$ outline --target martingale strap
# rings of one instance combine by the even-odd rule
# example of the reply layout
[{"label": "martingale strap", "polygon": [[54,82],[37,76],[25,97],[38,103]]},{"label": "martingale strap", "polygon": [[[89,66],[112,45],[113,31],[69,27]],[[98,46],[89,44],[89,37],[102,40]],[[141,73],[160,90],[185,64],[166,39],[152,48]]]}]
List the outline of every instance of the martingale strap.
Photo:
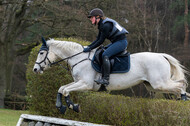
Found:
[{"label": "martingale strap", "polygon": [[90,51],[88,57],[89,58],[86,58],[73,65],[71,68],[71,72],[75,66],[82,62],[86,60],[88,60],[92,61],[90,58]]}]

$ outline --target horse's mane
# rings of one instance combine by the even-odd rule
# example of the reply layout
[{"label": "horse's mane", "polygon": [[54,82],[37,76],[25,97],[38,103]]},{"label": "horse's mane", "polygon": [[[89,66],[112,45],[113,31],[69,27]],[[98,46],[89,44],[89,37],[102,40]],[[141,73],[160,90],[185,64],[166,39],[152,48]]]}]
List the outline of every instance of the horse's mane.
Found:
[{"label": "horse's mane", "polygon": [[78,51],[76,52],[81,51],[83,50],[83,47],[79,44],[75,42],[69,41],[63,41],[51,39],[47,41],[48,46],[54,46],[61,49],[71,51]]}]

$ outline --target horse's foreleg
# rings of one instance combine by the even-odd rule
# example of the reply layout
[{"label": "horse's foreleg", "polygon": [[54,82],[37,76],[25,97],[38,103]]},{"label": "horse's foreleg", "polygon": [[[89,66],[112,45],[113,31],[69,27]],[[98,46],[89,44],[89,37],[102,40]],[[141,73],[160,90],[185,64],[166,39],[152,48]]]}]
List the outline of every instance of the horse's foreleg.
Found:
[{"label": "horse's foreleg", "polygon": [[66,106],[62,105],[62,95],[63,94],[59,93],[57,95],[56,104],[56,108],[61,112],[59,113],[64,114],[66,110]]},{"label": "horse's foreleg", "polygon": [[58,91],[58,93],[59,93],[63,94],[63,90],[67,87],[72,85],[76,82],[72,82],[72,83],[67,84],[60,87]]},{"label": "horse's foreleg", "polygon": [[68,107],[71,109],[72,109],[76,112],[80,112],[80,108],[78,104],[74,104],[70,98],[69,93],[69,92],[74,91],[78,91],[91,90],[92,88],[92,86],[88,85],[83,81],[81,81],[83,80],[79,81],[76,83],[72,85],[65,88],[63,92],[63,93],[65,96],[65,102],[66,102]]},{"label": "horse's foreleg", "polygon": [[63,114],[64,114],[66,110],[66,106],[62,105],[62,90],[65,90],[63,89],[73,84],[74,82],[71,83],[63,86],[62,86],[59,88],[56,101],[56,109],[57,107],[59,111]]},{"label": "horse's foreleg", "polygon": [[79,104],[74,104],[70,98],[69,94],[68,96],[65,97],[65,101],[69,109],[72,109],[76,112],[80,112],[81,111],[80,108]]}]

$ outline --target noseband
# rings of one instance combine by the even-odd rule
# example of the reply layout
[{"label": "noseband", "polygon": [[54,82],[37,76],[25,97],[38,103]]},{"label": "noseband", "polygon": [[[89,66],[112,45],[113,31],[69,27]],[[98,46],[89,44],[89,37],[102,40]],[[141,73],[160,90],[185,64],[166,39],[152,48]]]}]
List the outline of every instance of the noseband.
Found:
[{"label": "noseband", "polygon": [[[43,50],[47,52],[45,58],[40,62],[35,62],[35,64],[38,64],[40,68],[40,70],[44,71],[42,70],[44,69],[41,65],[41,63],[44,63],[46,66],[46,61],[45,63],[46,59],[47,59],[49,63],[50,66],[51,64],[51,63],[48,57],[47,57],[49,53],[49,51],[47,50]],[[38,55],[40,52],[39,50]]]}]

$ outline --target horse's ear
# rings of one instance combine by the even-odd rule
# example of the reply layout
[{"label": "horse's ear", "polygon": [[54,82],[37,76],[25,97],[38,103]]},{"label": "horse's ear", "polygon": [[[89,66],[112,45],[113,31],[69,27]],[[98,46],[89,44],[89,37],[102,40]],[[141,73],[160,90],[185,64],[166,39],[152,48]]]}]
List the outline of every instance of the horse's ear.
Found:
[{"label": "horse's ear", "polygon": [[42,45],[40,49],[41,50],[48,50],[48,47],[46,41],[42,35]]},{"label": "horse's ear", "polygon": [[46,41],[42,35],[42,46],[47,46],[46,43]]}]

